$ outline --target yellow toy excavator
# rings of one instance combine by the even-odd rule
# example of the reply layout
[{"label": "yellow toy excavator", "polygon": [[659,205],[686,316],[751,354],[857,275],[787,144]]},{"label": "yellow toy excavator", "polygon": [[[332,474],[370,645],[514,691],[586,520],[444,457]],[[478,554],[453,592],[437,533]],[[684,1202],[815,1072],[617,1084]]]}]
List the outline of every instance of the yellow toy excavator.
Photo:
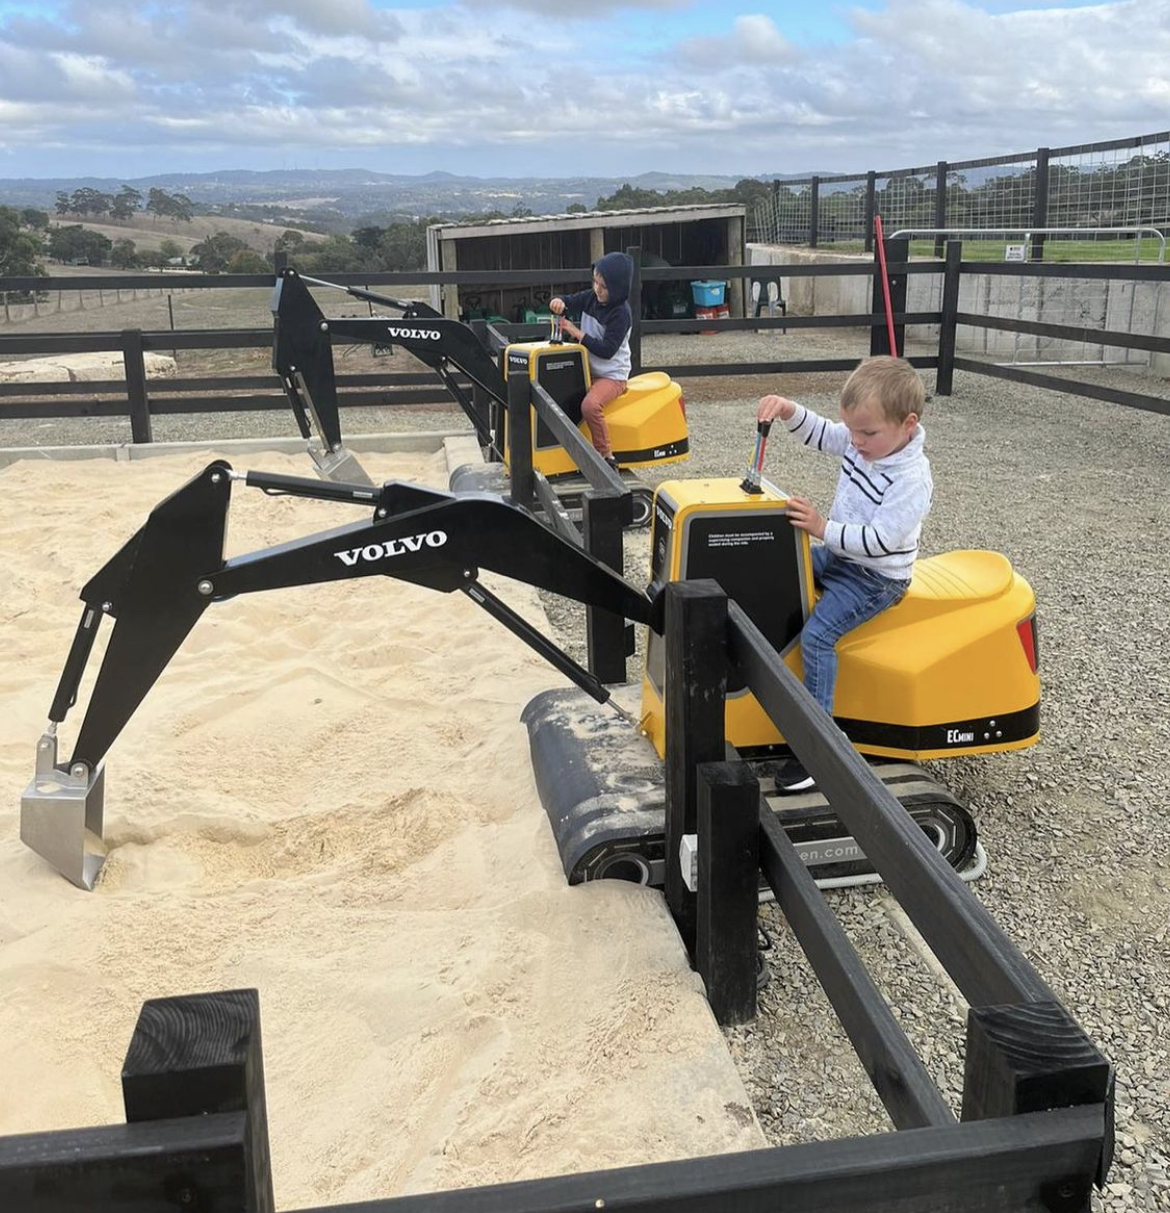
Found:
[{"label": "yellow toy excavator", "polygon": [[[631,377],[625,392],[604,412],[615,458],[622,467],[639,467],[685,460],[690,450],[681,387],[665,373],[651,371]],[[556,319],[549,340],[508,344],[501,352],[501,371],[505,381],[509,371],[519,371],[546,390],[588,439],[588,430],[581,418],[581,403],[591,384],[587,353],[581,344],[561,341]],[[578,473],[570,455],[533,412],[533,467],[551,480]],[[509,444],[504,443],[504,462],[507,467]]]},{"label": "yellow toy excavator", "polygon": [[[918,561],[908,593],[900,602],[847,634],[839,643],[834,718],[858,751],[876,756],[917,760],[1022,749],[1039,739],[1039,690],[1034,592],[1000,552],[954,551]],[[733,479],[665,482],[657,491],[652,541],[654,582],[711,577],[743,608],[799,677],[802,673],[799,634],[816,601],[807,533],[789,525],[784,513],[788,496],[766,481],[755,493]],[[744,755],[764,753],[784,740],[753,695],[743,689],[729,688],[726,705],[726,738]],[[661,635],[650,634],[642,692],[642,724],[660,756],[666,754]]]},{"label": "yellow toy excavator", "polygon": [[[925,759],[1019,750],[1038,741],[1040,692],[1035,595],[1000,552],[957,551],[918,561],[907,595],[899,602],[839,641],[834,719],[856,749],[875,758],[875,771],[954,867],[969,880],[981,873],[984,860],[970,812],[917,764]],[[642,685],[614,691],[619,703],[639,715],[640,737],[601,713],[579,691],[546,691],[525,708],[535,777],[570,883],[614,877],[659,885],[664,873],[665,759],[667,748],[665,644],[662,630],[648,631]],[[816,600],[808,535],[787,521],[787,494],[761,477],[757,466],[741,481],[722,479],[663,482],[654,496],[650,598],[657,602],[670,581],[711,578],[734,600],[796,675],[801,675],[800,634]],[[731,680],[725,692],[724,715],[726,743],[755,768],[770,803],[801,857],[822,885],[862,883],[875,879],[865,855],[842,829],[828,801],[816,790],[780,797],[774,780],[791,752],[779,730],[747,687]]]},{"label": "yellow toy excavator", "polygon": [[[489,345],[483,344],[470,326],[441,314],[422,301],[397,299],[354,287],[342,286],[286,270],[278,277],[272,301],[274,320],[273,365],[281,379],[303,437],[311,441],[310,452],[322,477],[348,483],[369,483],[369,478],[342,441],[332,350],[334,340],[403,348],[434,370],[474,427],[490,463],[453,488],[502,490],[509,462],[506,435],[508,373],[519,370],[549,395],[588,438],[579,408],[590,383],[587,353],[582,345],[561,342],[555,327],[548,340],[510,343],[494,329],[488,329]],[[626,393],[605,410],[615,456],[625,470],[688,458],[689,442],[681,387],[660,371],[632,376]],[[547,477],[567,506],[572,506],[585,485],[574,462],[533,409],[533,469]],[[306,284],[342,290],[357,299],[398,309],[401,317],[369,316],[327,319]],[[634,494],[634,524],[649,522],[651,491],[628,470],[622,474]],[[473,386],[470,396],[459,375]]]}]

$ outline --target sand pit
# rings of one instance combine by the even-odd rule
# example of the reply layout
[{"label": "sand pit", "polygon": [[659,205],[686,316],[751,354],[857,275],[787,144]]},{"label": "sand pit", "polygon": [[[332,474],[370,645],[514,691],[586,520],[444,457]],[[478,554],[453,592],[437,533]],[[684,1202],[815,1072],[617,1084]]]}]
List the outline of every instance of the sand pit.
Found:
[{"label": "sand pit", "polygon": [[[616,881],[567,888],[530,773],[520,709],[534,693],[564,680],[467,600],[377,578],[249,596],[210,608],[107,756],[106,833],[112,851],[93,894],[76,889],[18,841],[19,801],[81,608],[77,591],[160,501],[212,458],[206,451],[139,461],[20,462],[0,470],[0,525],[7,568],[0,600],[3,641],[0,848],[0,1134],[121,1122],[120,1065],[143,999],[249,985],[259,988],[277,1207],[325,1204],[759,1147],[764,1144],[740,1082],[658,894]],[[227,547],[233,555],[360,518],[355,509],[235,488]],[[446,484],[442,452],[362,457],[372,476]],[[235,466],[310,475],[304,455],[237,456]],[[95,651],[79,703],[61,729],[63,759],[70,753],[100,654]],[[491,583],[531,618],[541,614],[535,593],[511,583]]]}]

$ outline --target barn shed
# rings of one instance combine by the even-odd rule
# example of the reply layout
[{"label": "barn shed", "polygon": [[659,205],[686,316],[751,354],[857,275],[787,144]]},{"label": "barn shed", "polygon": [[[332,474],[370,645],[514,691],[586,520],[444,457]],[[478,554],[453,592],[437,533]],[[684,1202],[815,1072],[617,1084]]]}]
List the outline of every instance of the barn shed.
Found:
[{"label": "barn shed", "polygon": [[[741,204],[696,204],[689,205],[502,219],[485,222],[434,224],[427,229],[428,267],[431,272],[521,270],[548,270],[547,281],[527,286],[500,287],[488,280],[432,289],[432,304],[450,317],[466,319],[499,317],[520,323],[546,311],[548,300],[554,295],[584,288],[589,282],[557,272],[590,266],[605,253],[640,247],[644,266],[706,266],[745,264],[746,208]],[[687,282],[644,284],[643,317],[667,318],[692,301]],[[732,315],[743,315],[742,281],[731,282],[726,298]]]}]

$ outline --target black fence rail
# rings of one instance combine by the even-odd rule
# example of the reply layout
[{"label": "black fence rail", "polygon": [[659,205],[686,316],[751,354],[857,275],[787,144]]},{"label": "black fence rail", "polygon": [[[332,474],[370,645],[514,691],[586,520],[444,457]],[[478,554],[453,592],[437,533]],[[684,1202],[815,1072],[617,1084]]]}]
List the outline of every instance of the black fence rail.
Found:
[{"label": "black fence rail", "polygon": [[[569,1209],[612,1209],[650,1213],[790,1210],[812,1213],[829,1207],[883,1213],[946,1208],[953,1211],[1048,1209],[1051,1213],[1088,1207],[1087,1186],[1099,1161],[1102,1107],[1088,1105],[909,1130],[895,1134],[741,1153],[328,1207],[334,1213],[538,1213]],[[99,1208],[111,1213],[194,1209],[271,1213],[275,1208],[271,1179],[258,994],[253,989],[149,1000],[143,1007],[121,1070],[127,1124],[0,1138],[0,1205],[9,1213],[38,1213]]]},{"label": "black fence rail", "polygon": [[[1114,1070],[1037,972],[803,686],[748,616],[712,580],[668,584],[665,609],[667,735],[666,898],[721,1022],[741,1022],[755,1015],[755,905],[761,869],[884,1106],[910,1156],[925,1146],[924,1133],[951,1131],[959,1155],[975,1122],[1028,1119],[1025,1114],[1079,1108],[1094,1123],[1094,1143],[1064,1175],[1048,1171],[1042,1148],[1026,1147],[1014,1163],[1030,1173],[1031,1195],[965,1191],[967,1164],[963,1162],[924,1200],[904,1187],[895,1159],[898,1147],[867,1171],[869,1188],[864,1197],[826,1179],[818,1194],[822,1208],[887,1207],[885,1201],[905,1201],[904,1208],[1088,1209],[1090,1187],[1103,1183],[1113,1154]],[[723,697],[731,680],[753,692],[969,1004],[960,1125],[760,791],[756,778],[725,743]],[[698,834],[697,889],[686,886],[679,861],[680,843],[687,834]]]},{"label": "black fence rail", "polygon": [[[815,329],[859,329],[858,349],[852,358],[777,358],[754,362],[717,361],[664,365],[658,368],[677,378],[850,371],[864,355],[890,352],[877,259],[849,264],[641,267],[636,271],[631,298],[635,320],[630,342],[636,371],[643,369],[642,340],[644,334],[755,331],[784,333]],[[114,351],[123,357],[124,378],[103,382],[0,383],[0,418],[129,417],[133,442],[152,441],[150,419],[153,415],[282,410],[289,407],[276,374],[148,379],[143,355],[148,352],[270,348],[272,329],[228,329],[157,331],[131,330],[66,334],[16,333],[0,335],[0,361],[36,355]],[[897,345],[903,350],[906,326],[938,326],[937,352],[909,358],[921,370],[936,370],[936,393],[951,394],[954,370],[997,377],[1161,413],[1170,412],[1168,400],[1155,395],[963,357],[956,353],[956,329],[963,326],[1106,344],[1122,349],[1170,355],[1170,338],[958,311],[960,283],[964,275],[1061,278],[1161,284],[1170,280],[1170,265],[1009,263],[962,261],[960,241],[948,241],[943,260],[910,261],[908,240],[887,240],[887,260]],[[763,285],[781,275],[785,278],[866,278],[872,281],[871,310],[854,314],[641,320],[642,284],[714,279]],[[430,373],[389,371],[384,374],[337,375],[340,407],[419,406],[451,399]],[[337,274],[337,284],[358,286],[449,285],[484,277],[480,272]],[[272,286],[272,279],[262,275],[184,275],[171,276],[184,290]],[[907,279],[924,275],[942,278],[939,310],[907,312]],[[94,278],[0,278],[0,292],[75,289],[80,282],[92,286]],[[500,271],[494,278],[501,285],[547,284],[550,271]],[[545,336],[545,326],[499,324],[497,328],[517,341]],[[115,280],[124,286],[168,286],[167,275],[126,275]],[[590,269],[555,271],[559,280],[587,282]]]},{"label": "black fence rail", "polygon": [[[1053,1213],[1088,1208],[1088,1189],[1099,1163],[1104,1108],[1084,1103],[1075,1107],[913,1129],[893,1134],[568,1175],[516,1183],[329,1206],[330,1213],[548,1213],[554,1210],[620,1210],[624,1213],[725,1213],[772,1213],[777,1209],[806,1213],[837,1207],[869,1213],[1046,1209]],[[249,989],[150,1000],[144,1004],[121,1069],[126,1124],[0,1138],[0,1205],[9,1213],[62,1213],[66,1210],[101,1209],[108,1213],[184,1210],[274,1213],[258,995]]]},{"label": "black fence rail", "polygon": [[[1088,1213],[1092,1188],[1107,1178],[1113,1147],[1114,1070],[1036,972],[805,690],[757,628],[713,581],[672,582],[665,590],[667,741],[666,900],[721,1021],[740,1022],[755,1013],[755,925],[758,873],[761,868],[898,1132],[337,1206],[334,1213],[548,1213],[569,1209],[616,1209],[652,1213],[846,1209],[867,1213],[1005,1213],[1016,1210]],[[0,1206],[8,1213],[32,1213],[100,1207],[110,1213],[163,1209],[235,1209],[265,1213],[274,1209],[257,991],[239,990],[151,1000],[142,1009],[121,1074],[127,1125],[0,1137]],[[744,681],[787,737],[969,1003],[962,1107],[956,1119],[761,794],[756,779],[726,748],[722,700],[732,673]],[[693,894],[683,881],[678,844],[687,832],[699,836],[699,880]]]}]

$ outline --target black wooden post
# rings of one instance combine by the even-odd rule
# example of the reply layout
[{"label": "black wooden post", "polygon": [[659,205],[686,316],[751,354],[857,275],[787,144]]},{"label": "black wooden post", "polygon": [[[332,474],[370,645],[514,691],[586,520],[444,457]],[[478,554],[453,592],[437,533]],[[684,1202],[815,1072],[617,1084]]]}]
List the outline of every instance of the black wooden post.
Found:
[{"label": "black wooden post", "polygon": [[866,173],[866,183],[864,207],[864,252],[869,253],[873,252],[874,219],[876,212],[876,174],[873,170]]},{"label": "black wooden post", "polygon": [[[1050,148],[1042,147],[1037,150],[1036,161],[1032,223],[1033,227],[1048,227],[1049,199],[1049,168]],[[1041,233],[1032,235],[1030,259],[1036,261],[1043,261],[1045,236]]]},{"label": "black wooden post", "polygon": [[962,250],[962,242],[958,240],[948,240],[946,246],[946,257],[942,295],[938,353],[938,366],[936,376],[936,393],[945,396],[952,395],[953,381]]},{"label": "black wooden post", "polygon": [[819,215],[819,192],[820,178],[814,175],[811,179],[810,192],[809,235],[808,239],[809,247],[816,248],[818,241]]},{"label": "black wooden post", "polygon": [[[624,568],[624,543],[623,538],[625,513],[623,497],[617,493],[586,491],[582,498],[582,540],[585,551],[621,575]],[[591,605],[586,610],[588,668],[602,683],[613,684],[626,682],[626,658],[629,654],[627,624],[624,617]]]},{"label": "black wooden post", "polygon": [[[484,421],[493,439],[493,444],[489,445],[485,456],[486,462],[498,462],[501,458],[501,452],[497,449],[501,439],[502,424],[501,407],[498,401],[478,383],[473,381],[471,385],[471,399],[476,412]],[[486,336],[487,322],[482,319],[469,320],[469,326],[478,340],[487,348]]]},{"label": "black wooden post", "polygon": [[509,368],[507,380],[508,449],[511,499],[517,505],[530,509],[535,498],[533,467],[533,441],[530,381],[526,370]]},{"label": "black wooden post", "polygon": [[642,365],[642,282],[641,278],[642,252],[640,246],[632,246],[625,250],[633,261],[633,271],[629,299],[632,315],[632,325],[629,339],[631,355],[631,377],[641,373]]},{"label": "black wooden post", "polygon": [[1113,1072],[1110,1064],[1060,1002],[1052,1000],[1001,1006],[971,1007],[968,1012],[962,1120],[970,1121],[1086,1104],[1105,1103],[1111,1091]]},{"label": "black wooden post", "polygon": [[699,765],[697,817],[698,849],[696,967],[705,984],[708,1001],[720,1025],[742,1024],[755,1018],[757,1007],[757,917],[758,911],[760,806],[759,783],[746,763],[711,762]]},{"label": "black wooden post", "polygon": [[[872,303],[872,312],[876,320],[871,328],[870,355],[892,354],[896,356],[904,349],[905,324],[894,323],[896,349],[890,349],[880,262],[875,252]],[[893,264],[907,264],[909,256],[909,238],[884,239],[891,308],[894,314],[904,314],[906,310],[908,276],[904,269],[897,273],[889,269]]]},{"label": "black wooden post", "polygon": [[679,859],[679,846],[684,835],[697,833],[698,775],[699,763],[723,761],[725,750],[725,696],[727,681],[727,595],[710,579],[671,582],[666,588],[664,649],[666,749],[665,776],[665,894],[670,911],[690,956],[695,954],[697,915],[696,895],[686,887]]},{"label": "black wooden post", "polygon": [[[238,990],[149,1000],[143,1005],[123,1064],[122,1084],[127,1123],[153,1121],[231,1112],[245,1112],[248,1125],[247,1166],[239,1207],[249,1213],[270,1213],[274,1208],[266,1111],[258,993],[255,989]],[[200,1208],[198,1192],[191,1191],[191,1207]]]},{"label": "black wooden post", "polygon": [[143,349],[143,335],[141,330],[122,330],[121,340],[133,443],[148,443],[152,441],[151,426]]},{"label": "black wooden post", "polygon": [[[938,161],[936,170],[934,226],[938,229],[947,228],[947,173],[948,165],[946,161]],[[941,235],[936,235],[934,243],[934,256],[940,258],[943,254],[944,242],[945,238]]]},{"label": "black wooden post", "polygon": [[[1102,1182],[1111,1164],[1114,1145],[1114,1072],[1110,1063],[1060,1003],[1054,1000],[1003,1006],[971,1007],[968,1012],[964,1085],[961,1119],[965,1122],[1085,1105],[1103,1104],[1102,1150],[1097,1177]],[[1069,1180],[1073,1190],[1065,1193],[1062,1208],[1089,1210],[1089,1183]]]}]

